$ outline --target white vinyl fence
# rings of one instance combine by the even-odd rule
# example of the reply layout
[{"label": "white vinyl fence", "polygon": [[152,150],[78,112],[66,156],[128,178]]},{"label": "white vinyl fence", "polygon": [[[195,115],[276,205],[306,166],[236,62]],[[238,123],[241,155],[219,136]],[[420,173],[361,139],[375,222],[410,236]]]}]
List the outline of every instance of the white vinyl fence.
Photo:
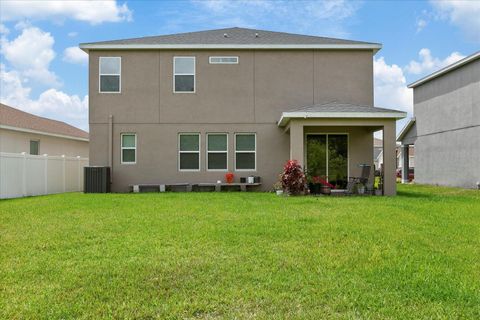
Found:
[{"label": "white vinyl fence", "polygon": [[0,152],[0,199],[68,192],[83,191],[83,168],[88,165],[88,158],[59,156],[37,155],[31,155],[23,153],[8,153]]}]

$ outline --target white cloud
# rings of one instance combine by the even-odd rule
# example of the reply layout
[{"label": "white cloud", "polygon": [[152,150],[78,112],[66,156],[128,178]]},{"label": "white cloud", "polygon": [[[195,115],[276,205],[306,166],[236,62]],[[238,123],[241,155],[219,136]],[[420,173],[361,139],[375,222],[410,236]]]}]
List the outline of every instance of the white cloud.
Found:
[{"label": "white cloud", "polygon": [[[261,28],[266,25],[273,29],[281,31],[323,35],[328,36],[343,37],[347,36],[346,25],[351,23],[353,17],[362,4],[359,2],[343,0],[317,1],[302,2],[298,1],[289,1],[243,0],[237,1],[215,0],[207,1],[194,1],[198,9],[195,17],[180,17],[185,21],[190,21],[194,18],[198,25],[203,23],[217,27],[229,27],[233,26]],[[293,30],[287,26],[295,26]],[[175,26],[179,20],[177,16]]]},{"label": "white cloud", "polygon": [[407,111],[411,116],[413,112],[413,94],[412,90],[407,88],[406,78],[405,77],[402,69],[398,65],[394,64],[390,65],[386,63],[384,57],[379,58],[374,60],[375,106]]},{"label": "white cloud", "polygon": [[458,52],[454,52],[452,53],[444,59],[441,59],[433,57],[430,50],[426,48],[424,48],[419,51],[419,61],[412,60],[405,68],[405,71],[411,74],[419,75],[424,74],[430,73],[449,65],[465,57],[465,56]]},{"label": "white cloud", "polygon": [[436,11],[438,18],[449,21],[452,24],[457,26],[465,33],[467,37],[476,42],[480,42],[480,1],[472,0],[463,1],[459,0],[451,1],[433,1],[429,1]]},{"label": "white cloud", "polygon": [[61,85],[55,73],[51,72],[49,69],[50,62],[55,58],[55,53],[53,49],[54,39],[50,33],[41,30],[35,27],[26,27],[18,37],[11,41],[3,37],[1,41],[1,52],[9,63],[20,72],[24,81],[33,81],[40,84],[50,85],[56,87]]},{"label": "white cloud", "polygon": [[119,5],[115,0],[95,1],[24,1],[2,1],[2,8],[0,15],[1,20],[8,21],[26,19],[44,19],[61,21],[68,17],[76,20],[88,22],[92,24],[97,24],[107,22],[132,21],[132,13],[126,4]]},{"label": "white cloud", "polygon": [[418,19],[416,24],[417,28],[417,33],[420,32],[427,26],[428,22],[424,19]]},{"label": "white cloud", "polygon": [[0,35],[8,35],[10,31],[4,24],[0,23]]},{"label": "white cloud", "polygon": [[52,88],[42,92],[36,100],[30,97],[31,92],[31,88],[24,86],[21,80],[21,75],[16,71],[7,71],[5,65],[0,64],[0,101],[5,104],[19,109],[28,112],[38,115],[66,122],[88,131],[88,95],[82,99],[76,95],[69,95],[61,91]]},{"label": "white cloud", "polygon": [[88,62],[88,54],[81,50],[79,47],[73,46],[74,47],[69,47],[64,50],[64,53],[63,60],[70,63],[86,65]]},{"label": "white cloud", "polygon": [[76,37],[78,34],[78,32],[70,32],[66,35],[68,35],[68,37]]}]

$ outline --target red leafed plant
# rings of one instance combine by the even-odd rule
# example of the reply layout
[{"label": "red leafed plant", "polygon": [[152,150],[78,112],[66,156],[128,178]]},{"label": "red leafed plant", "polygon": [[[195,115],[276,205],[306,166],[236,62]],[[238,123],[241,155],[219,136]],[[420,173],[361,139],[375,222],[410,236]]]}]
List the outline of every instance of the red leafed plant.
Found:
[{"label": "red leafed plant", "polygon": [[227,183],[232,183],[234,180],[234,174],[229,172],[230,173],[226,173],[225,175],[225,179]]},{"label": "red leafed plant", "polygon": [[282,185],[284,190],[288,193],[294,195],[302,194],[306,188],[306,178],[301,166],[299,165],[297,160],[289,160],[284,166],[283,172],[281,178]]}]

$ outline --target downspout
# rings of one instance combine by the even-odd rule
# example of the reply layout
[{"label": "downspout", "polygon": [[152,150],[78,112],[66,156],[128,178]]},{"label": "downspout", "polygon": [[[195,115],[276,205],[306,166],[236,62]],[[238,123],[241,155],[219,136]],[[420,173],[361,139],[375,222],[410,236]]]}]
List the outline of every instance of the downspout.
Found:
[{"label": "downspout", "polygon": [[109,115],[109,134],[108,151],[109,155],[108,156],[108,165],[110,168],[110,183],[114,182],[113,181],[113,116],[111,115]]}]

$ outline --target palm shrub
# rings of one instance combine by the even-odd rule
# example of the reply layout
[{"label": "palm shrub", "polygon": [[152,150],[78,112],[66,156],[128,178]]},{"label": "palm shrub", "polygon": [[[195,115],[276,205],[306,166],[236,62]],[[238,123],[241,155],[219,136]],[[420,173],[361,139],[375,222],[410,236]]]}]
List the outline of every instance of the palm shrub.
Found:
[{"label": "palm shrub", "polygon": [[294,195],[303,194],[306,189],[306,178],[301,166],[297,160],[288,160],[284,167],[283,172],[281,176],[281,180],[282,186],[285,192],[289,194]]}]

